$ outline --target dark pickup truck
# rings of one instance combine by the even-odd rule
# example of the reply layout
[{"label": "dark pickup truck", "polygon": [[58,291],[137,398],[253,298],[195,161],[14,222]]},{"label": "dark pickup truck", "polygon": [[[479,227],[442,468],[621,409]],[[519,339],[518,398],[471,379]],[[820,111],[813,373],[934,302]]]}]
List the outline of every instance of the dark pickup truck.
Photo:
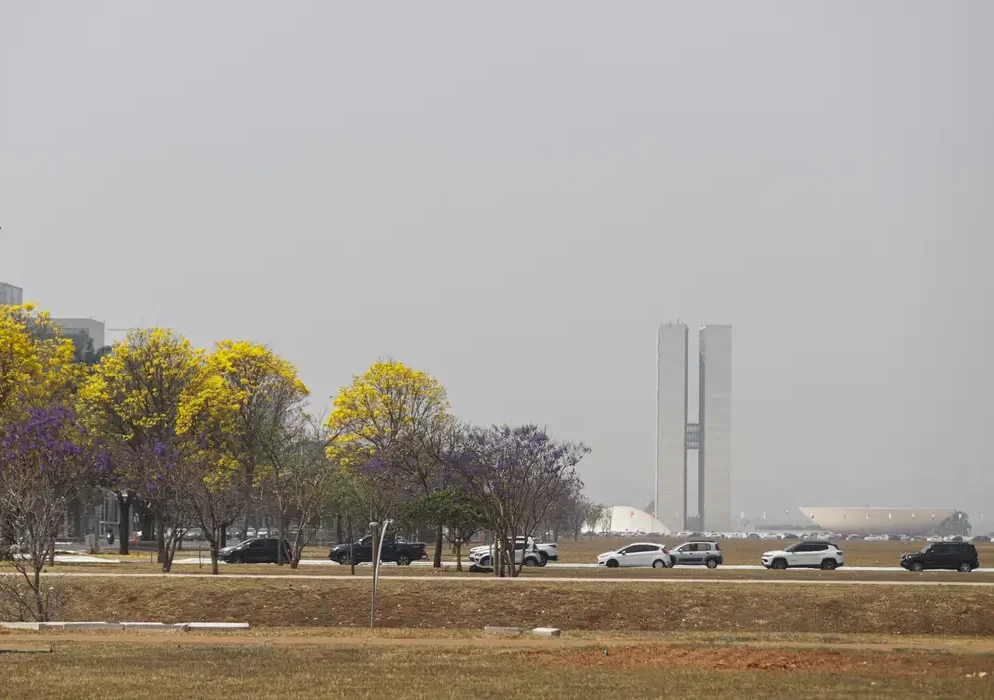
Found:
[{"label": "dark pickup truck", "polygon": [[[413,561],[427,559],[427,543],[409,543],[402,537],[387,535],[383,542],[381,554],[381,562],[395,562],[400,566],[408,565]],[[355,563],[372,562],[372,536],[368,535],[351,545],[352,555]],[[329,553],[329,559],[340,564],[349,564],[350,544],[345,543],[334,546]]]}]

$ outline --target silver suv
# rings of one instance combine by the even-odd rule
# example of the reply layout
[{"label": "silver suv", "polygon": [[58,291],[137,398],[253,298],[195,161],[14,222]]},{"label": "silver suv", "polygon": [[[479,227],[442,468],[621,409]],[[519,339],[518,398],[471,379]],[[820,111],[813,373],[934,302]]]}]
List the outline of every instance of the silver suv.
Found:
[{"label": "silver suv", "polygon": [[670,551],[672,558],[672,565],[704,565],[712,569],[723,563],[723,554],[718,543],[713,541],[694,541],[685,543]]}]

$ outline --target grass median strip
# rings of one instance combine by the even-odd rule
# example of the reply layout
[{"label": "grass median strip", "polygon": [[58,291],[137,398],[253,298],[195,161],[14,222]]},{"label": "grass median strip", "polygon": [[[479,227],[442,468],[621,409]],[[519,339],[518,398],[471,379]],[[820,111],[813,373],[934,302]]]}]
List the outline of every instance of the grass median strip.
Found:
[{"label": "grass median strip", "polygon": [[[717,583],[679,584],[662,582],[572,583],[568,586],[535,580],[506,585],[499,582],[481,582],[469,587],[457,581],[382,579],[378,603],[378,624],[385,627],[481,629],[488,625],[530,628],[549,626],[570,630],[782,632],[860,633],[994,636],[994,616],[985,613],[994,607],[994,588],[878,585],[868,586],[792,586],[777,584],[729,585]],[[117,619],[175,622],[198,620],[250,622],[253,626],[360,627],[368,625],[370,581],[206,578],[87,578],[64,579],[71,591],[63,617],[68,620]]]}]

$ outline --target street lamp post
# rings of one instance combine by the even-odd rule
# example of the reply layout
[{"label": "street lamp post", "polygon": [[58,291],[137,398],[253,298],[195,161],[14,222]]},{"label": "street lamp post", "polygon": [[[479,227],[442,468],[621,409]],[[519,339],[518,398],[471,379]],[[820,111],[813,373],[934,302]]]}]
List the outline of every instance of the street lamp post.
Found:
[{"label": "street lamp post", "polygon": [[[375,622],[375,602],[377,587],[380,561],[385,533],[388,526],[394,522],[390,519],[385,519],[383,523],[378,542],[374,552],[372,552],[373,577],[371,603],[370,628],[373,629]],[[376,538],[378,523],[377,521],[370,522],[370,527],[373,531],[374,540]]]}]

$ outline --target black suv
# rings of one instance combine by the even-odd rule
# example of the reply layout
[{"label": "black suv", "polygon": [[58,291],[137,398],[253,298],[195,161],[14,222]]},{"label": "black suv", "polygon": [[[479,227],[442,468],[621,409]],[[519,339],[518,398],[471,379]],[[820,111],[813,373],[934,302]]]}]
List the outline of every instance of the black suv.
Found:
[{"label": "black suv", "polygon": [[927,569],[945,569],[969,572],[979,567],[978,552],[973,544],[962,542],[943,542],[927,544],[920,552],[902,555],[901,566],[909,571],[921,571]]}]

